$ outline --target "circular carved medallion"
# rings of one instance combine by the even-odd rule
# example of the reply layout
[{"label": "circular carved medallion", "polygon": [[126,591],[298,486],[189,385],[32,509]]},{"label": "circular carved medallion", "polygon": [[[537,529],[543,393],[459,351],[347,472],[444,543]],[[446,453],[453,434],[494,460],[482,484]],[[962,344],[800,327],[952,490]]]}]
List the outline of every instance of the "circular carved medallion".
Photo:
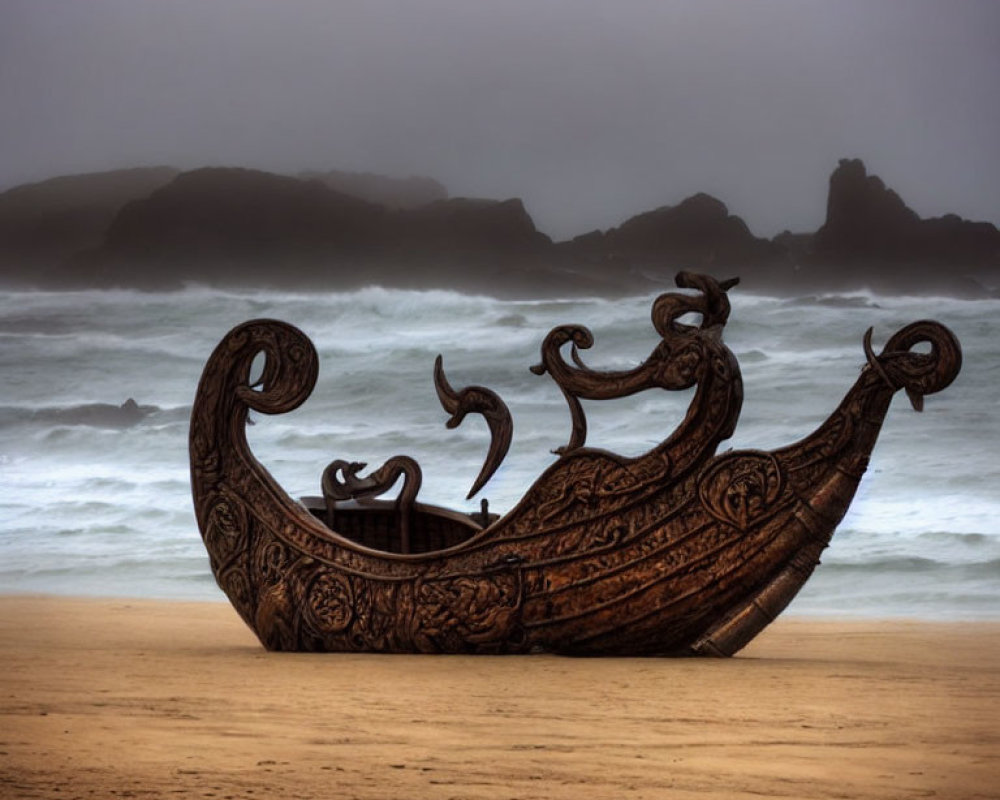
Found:
[{"label": "circular carved medallion", "polygon": [[347,579],[342,576],[326,572],[318,575],[312,582],[307,593],[306,612],[309,619],[315,629],[322,634],[340,633],[347,629],[353,618],[353,596]]},{"label": "circular carved medallion", "polygon": [[698,490],[700,500],[708,512],[717,519],[742,530],[746,529],[752,522],[768,513],[780,495],[783,481],[779,465],[772,455],[762,452],[735,452],[721,456],[715,460],[701,477]]}]

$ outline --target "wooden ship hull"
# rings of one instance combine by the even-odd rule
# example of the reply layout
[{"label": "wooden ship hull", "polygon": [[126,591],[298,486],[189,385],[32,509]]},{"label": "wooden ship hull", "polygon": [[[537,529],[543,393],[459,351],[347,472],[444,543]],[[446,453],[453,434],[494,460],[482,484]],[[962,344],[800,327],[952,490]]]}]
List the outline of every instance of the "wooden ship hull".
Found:
[{"label": "wooden ship hull", "polygon": [[[305,335],[287,323],[257,319],[237,327],[222,340],[205,367],[193,409],[190,439],[192,485],[196,515],[218,584],[266,648],[274,650],[451,653],[556,653],[580,655],[733,655],[779,614],[807,580],[854,496],[893,395],[902,387],[919,410],[923,396],[948,386],[960,369],[962,352],[953,334],[937,322],[919,321],[897,332],[878,356],[864,337],[867,364],[838,407],[812,435],[776,451],[715,451],[734,431],[743,397],[739,366],[720,336],[730,311],[726,291],[733,283],[681,272],[677,284],[698,293],[666,293],[655,300],[651,320],[661,340],[643,364],[626,372],[597,372],[586,367],[578,353],[593,343],[589,330],[575,325],[555,328],[545,339],[536,373],[550,373],[568,400],[573,423],[571,440],[512,510],[503,515],[466,515],[416,503],[412,495],[394,502],[372,499],[400,476],[419,485],[419,468],[404,456],[361,478],[362,464],[334,461],[324,476],[324,496],[303,503],[288,496],[250,451],[244,434],[248,411],[283,414],[307,400],[319,369],[316,352]],[[685,420],[661,444],[636,459],[585,446],[586,422],[578,399],[608,399],[650,389],[690,389],[696,390]],[[486,415],[495,436],[478,487],[500,463],[510,438],[509,416],[502,401],[482,386],[452,391],[438,361],[434,377],[452,427],[469,411]],[[262,352],[266,358],[262,378],[250,386],[251,363]],[[689,311],[702,315],[697,327],[679,322]],[[929,353],[912,350],[919,343],[930,343]],[[570,346],[570,363],[560,352]]]}]

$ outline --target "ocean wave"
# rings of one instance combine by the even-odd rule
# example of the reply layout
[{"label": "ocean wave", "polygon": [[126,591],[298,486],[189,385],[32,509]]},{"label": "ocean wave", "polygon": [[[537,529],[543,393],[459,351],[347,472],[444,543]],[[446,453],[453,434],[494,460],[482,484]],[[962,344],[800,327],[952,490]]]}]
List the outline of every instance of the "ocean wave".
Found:
[{"label": "ocean wave", "polygon": [[829,573],[842,575],[863,573],[884,574],[896,573],[913,574],[944,572],[959,574],[972,578],[993,578],[1000,589],[1000,557],[986,560],[953,562],[925,556],[913,555],[900,555],[860,561],[842,561],[830,559],[823,562],[821,569]]},{"label": "ocean wave", "polygon": [[[612,299],[595,296],[571,296],[513,300],[496,298],[481,292],[464,292],[448,289],[393,288],[374,284],[365,287],[346,290],[286,290],[267,288],[220,288],[192,282],[178,288],[152,290],[134,289],[77,289],[69,290],[5,289],[0,292],[0,313],[6,305],[22,313],[33,312],[47,315],[72,313],[82,308],[113,307],[117,309],[139,306],[161,305],[173,307],[246,303],[265,310],[277,304],[290,303],[326,304],[341,299],[351,302],[380,301],[398,296],[421,298],[424,302],[473,301],[537,306],[550,309],[573,305],[618,304],[636,299],[646,301],[658,291],[643,292]],[[843,298],[855,302],[859,299],[877,303],[887,299],[893,302],[965,304],[1000,303],[995,297],[960,297],[926,294],[889,294],[865,288],[847,291],[815,292],[792,296],[772,293],[742,284],[730,291],[730,298],[747,302],[768,302],[778,304],[815,303],[820,300]]]},{"label": "ocean wave", "polygon": [[192,550],[191,555],[167,555],[159,554],[145,558],[133,556],[122,557],[120,553],[94,553],[85,558],[78,556],[72,560],[60,563],[47,560],[21,566],[17,571],[8,569],[0,570],[0,583],[5,578],[9,580],[19,577],[37,577],[41,576],[60,577],[70,576],[82,578],[88,574],[95,575],[103,573],[105,577],[114,580],[135,572],[149,573],[153,567],[153,572],[164,572],[169,574],[171,570],[187,572],[194,575],[204,573],[211,579],[211,572],[207,568],[206,559]]},{"label": "ocean wave", "polygon": [[0,426],[29,425],[47,427],[82,427],[116,429],[139,427],[164,427],[179,423],[187,424],[190,418],[191,406],[162,407],[154,404],[138,403],[130,398],[119,404],[98,402],[67,405],[35,407],[20,405],[0,406]]},{"label": "ocean wave", "polygon": [[979,548],[988,546],[1000,548],[1000,529],[992,534],[977,532],[970,532],[966,533],[946,531],[927,531],[919,533],[915,538],[919,541],[936,543],[953,544],[975,548]]},{"label": "ocean wave", "polygon": [[192,348],[190,332],[184,331],[152,338],[144,338],[140,329],[130,329],[119,332],[100,333],[77,331],[62,333],[34,333],[29,335],[0,333],[0,339],[7,339],[5,347],[17,349],[27,358],[36,358],[42,355],[47,360],[59,358],[68,363],[88,360],[92,357],[114,359],[120,362],[124,359],[131,358],[146,365],[155,364],[160,368],[167,364],[201,364],[204,360],[199,348]]},{"label": "ocean wave", "polygon": [[118,405],[103,403],[90,403],[66,407],[57,407],[34,409],[14,409],[25,412],[26,417],[23,421],[39,423],[47,425],[82,426],[109,428],[127,428],[138,424],[152,414],[162,410],[156,405],[138,404],[131,398]]},{"label": "ocean wave", "polygon": [[816,305],[840,309],[853,308],[870,308],[877,309],[881,308],[874,295],[866,292],[856,293],[808,295],[803,295],[785,299],[783,304],[797,306],[803,306]]}]

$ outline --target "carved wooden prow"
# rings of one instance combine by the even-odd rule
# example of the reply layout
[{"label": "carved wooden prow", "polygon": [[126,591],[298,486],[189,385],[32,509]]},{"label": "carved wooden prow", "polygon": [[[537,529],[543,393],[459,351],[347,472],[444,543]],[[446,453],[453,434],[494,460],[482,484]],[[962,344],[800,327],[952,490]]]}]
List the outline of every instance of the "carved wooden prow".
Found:
[{"label": "carved wooden prow", "polygon": [[[622,371],[599,371],[589,368],[582,360],[578,350],[593,347],[594,339],[590,329],[581,325],[563,325],[553,328],[541,345],[541,362],[529,368],[536,375],[550,374],[564,395],[570,410],[572,428],[569,442],[553,452],[563,455],[583,447],[587,436],[587,421],[579,399],[600,400],[621,398],[652,388],[671,390],[687,389],[696,382],[694,365],[702,356],[691,347],[697,340],[692,334],[699,331],[721,341],[721,331],[731,312],[726,291],[739,283],[738,277],[719,282],[710,276],[680,271],[675,280],[677,287],[696,290],[698,294],[663,293],[654,302],[651,313],[652,323],[663,340],[645,361],[634,369]],[[701,315],[699,325],[689,325],[678,320],[689,314]],[[571,344],[571,366],[562,358],[561,349],[567,343]],[[672,361],[682,363],[686,357],[691,369],[668,369]],[[739,371],[736,367],[734,374],[738,382]]]}]

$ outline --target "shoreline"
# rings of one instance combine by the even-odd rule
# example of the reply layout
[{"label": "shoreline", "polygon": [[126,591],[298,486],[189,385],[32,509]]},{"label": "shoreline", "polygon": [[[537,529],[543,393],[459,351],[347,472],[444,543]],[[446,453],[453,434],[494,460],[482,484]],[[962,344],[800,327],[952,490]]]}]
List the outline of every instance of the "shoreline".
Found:
[{"label": "shoreline", "polygon": [[[780,614],[779,623],[795,622],[800,623],[863,625],[869,624],[941,626],[948,627],[974,625],[995,626],[1000,630],[1000,610],[992,605],[987,609],[951,613],[935,608],[932,615],[923,615],[917,611],[898,613],[882,610],[834,610],[825,605],[799,609],[793,603]],[[23,599],[45,601],[90,602],[116,604],[181,604],[232,607],[222,590],[212,583],[213,591],[193,593],[187,596],[180,594],[131,594],[124,591],[104,594],[78,589],[66,591],[0,587],[0,605],[6,600]],[[240,619],[233,610],[233,619]]]},{"label": "shoreline", "polygon": [[1000,622],[940,622],[782,617],[733,659],[577,659],[553,656],[422,656],[267,653],[227,603],[0,594],[1,664],[0,797],[189,797],[526,798],[792,797],[796,798],[995,797],[1000,759]]}]

